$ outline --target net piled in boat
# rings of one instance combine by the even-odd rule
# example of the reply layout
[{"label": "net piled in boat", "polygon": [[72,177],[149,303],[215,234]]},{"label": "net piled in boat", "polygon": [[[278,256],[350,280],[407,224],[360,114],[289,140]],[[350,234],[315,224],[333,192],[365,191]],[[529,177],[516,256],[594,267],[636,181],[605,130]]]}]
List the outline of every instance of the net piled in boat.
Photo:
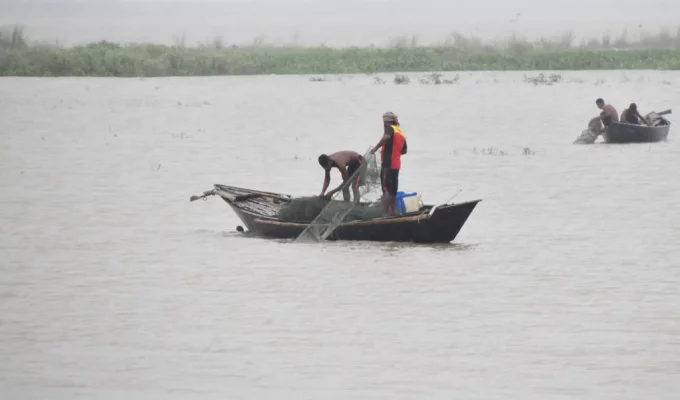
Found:
[{"label": "net piled in boat", "polygon": [[[330,200],[315,198],[302,198],[291,201],[287,208],[281,209],[284,215],[307,219],[313,216],[309,225],[295,241],[316,241],[325,240],[335,229],[341,223],[353,220],[376,218],[384,215],[384,211],[379,201],[382,195],[380,180],[380,172],[375,155],[371,153],[370,148],[363,157],[364,161],[347,182],[347,187],[360,178],[360,182],[358,190],[360,202],[354,200],[342,202],[343,190],[336,192]],[[348,189],[352,195],[354,190]]]},{"label": "net piled in boat", "polygon": [[322,212],[336,214],[343,212],[348,211],[347,216],[346,214],[342,221],[349,221],[367,219],[379,217],[383,215],[383,207],[378,203],[365,203],[355,204],[345,201],[323,199],[317,196],[312,196],[308,197],[302,197],[293,199],[281,208],[278,215],[281,220],[305,223],[312,223]]}]

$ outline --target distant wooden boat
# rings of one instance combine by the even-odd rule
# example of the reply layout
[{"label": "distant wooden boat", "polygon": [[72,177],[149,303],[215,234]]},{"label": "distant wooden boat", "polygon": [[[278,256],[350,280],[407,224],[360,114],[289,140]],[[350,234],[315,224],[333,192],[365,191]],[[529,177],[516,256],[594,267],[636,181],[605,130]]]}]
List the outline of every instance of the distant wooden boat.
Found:
[{"label": "distant wooden boat", "polygon": [[[344,222],[339,225],[327,239],[332,240],[377,241],[428,243],[448,243],[454,240],[476,206],[482,200],[476,200],[456,204],[424,205],[417,211],[402,214]],[[288,239],[296,238],[309,226],[309,222],[285,220],[280,217],[279,212],[287,204],[293,200],[292,196],[216,184],[213,189],[205,192],[200,196],[192,196],[190,202],[217,194],[231,207],[250,231],[257,235],[266,237]]]},{"label": "distant wooden boat", "polygon": [[672,110],[668,110],[657,113],[653,112],[647,114],[646,119],[650,122],[649,126],[642,124],[639,125],[621,122],[612,122],[605,130],[602,135],[605,143],[619,144],[620,143],[645,143],[658,142],[667,140],[671,124],[663,115],[670,114]]}]

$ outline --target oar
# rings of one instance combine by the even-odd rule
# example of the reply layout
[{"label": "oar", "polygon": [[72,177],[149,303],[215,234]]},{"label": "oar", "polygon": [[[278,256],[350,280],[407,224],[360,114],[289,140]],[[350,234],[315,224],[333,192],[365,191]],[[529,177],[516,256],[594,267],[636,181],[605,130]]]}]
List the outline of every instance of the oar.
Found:
[{"label": "oar", "polygon": [[669,109],[656,113],[658,115],[667,115],[672,113],[672,110],[670,109]]}]

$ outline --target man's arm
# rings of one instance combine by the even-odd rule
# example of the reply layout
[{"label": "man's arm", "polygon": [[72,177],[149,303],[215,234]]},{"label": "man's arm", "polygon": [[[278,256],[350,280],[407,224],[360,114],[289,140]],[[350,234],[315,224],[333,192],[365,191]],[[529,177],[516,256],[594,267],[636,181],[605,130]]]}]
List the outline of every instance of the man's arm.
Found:
[{"label": "man's arm", "polygon": [[407,143],[408,142],[404,141],[404,145],[402,150],[401,155],[403,155],[407,153]]},{"label": "man's arm", "polygon": [[648,126],[649,126],[649,122],[646,119],[646,118],[641,115],[637,109],[636,111],[636,115]]},{"label": "man's arm", "polygon": [[321,194],[323,197],[329,185],[330,181],[330,169],[325,169],[325,174],[323,186]]},{"label": "man's arm", "polygon": [[387,134],[385,134],[378,143],[371,151],[371,153],[374,153],[381,147],[389,140],[391,136]]},{"label": "man's arm", "polygon": [[327,197],[331,197],[334,194],[340,190],[340,189],[349,179],[350,178],[347,172],[346,168],[342,168],[338,169],[340,170],[342,177],[342,183],[336,188],[329,192],[328,191]]},{"label": "man's arm", "polygon": [[377,145],[371,150],[371,153],[374,153],[387,142],[391,138],[394,133],[393,127],[389,126],[391,127],[385,127],[385,131],[383,136],[381,138]]}]

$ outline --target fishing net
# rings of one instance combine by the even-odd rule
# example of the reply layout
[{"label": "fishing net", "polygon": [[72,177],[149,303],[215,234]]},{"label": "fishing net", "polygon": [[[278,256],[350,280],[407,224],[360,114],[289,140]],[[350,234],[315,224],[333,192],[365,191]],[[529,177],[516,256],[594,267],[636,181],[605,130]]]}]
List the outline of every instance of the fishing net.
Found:
[{"label": "fishing net", "polygon": [[603,127],[601,121],[599,117],[595,117],[589,121],[588,129],[582,131],[581,135],[575,140],[573,144],[592,144],[596,141],[598,136],[602,133]]},{"label": "fishing net", "polygon": [[367,219],[379,217],[384,214],[382,206],[378,203],[364,203],[354,204],[351,202],[323,199],[317,196],[295,198],[280,209],[279,216],[280,219],[288,221],[311,223],[320,215],[322,211],[335,215],[348,211],[342,221],[345,222],[349,221]]},{"label": "fishing net", "polygon": [[[344,190],[340,190],[334,194],[330,200],[313,197],[300,198],[292,201],[286,206],[282,208],[280,216],[286,219],[290,218],[300,221],[310,220],[310,224],[295,241],[318,241],[326,239],[340,223],[355,220],[374,218],[383,216],[384,212],[380,200],[382,193],[380,178],[380,172],[375,155],[371,153],[369,149],[363,156],[363,162],[346,183]],[[360,202],[353,198],[349,201],[339,200],[347,195],[347,190],[353,197],[358,191]],[[359,177],[359,185],[358,190],[351,189],[350,185],[356,182]]]}]

